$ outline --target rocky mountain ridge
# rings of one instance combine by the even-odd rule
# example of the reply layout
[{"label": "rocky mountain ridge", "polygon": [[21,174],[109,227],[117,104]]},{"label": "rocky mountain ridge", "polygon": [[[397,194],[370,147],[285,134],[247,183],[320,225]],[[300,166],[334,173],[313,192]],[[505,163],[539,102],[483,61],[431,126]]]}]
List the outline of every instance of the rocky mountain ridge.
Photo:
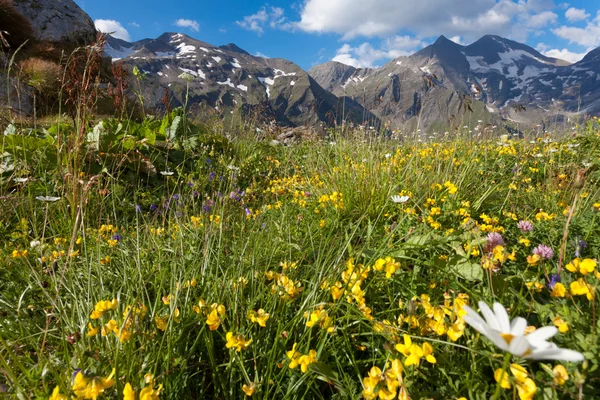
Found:
[{"label": "rocky mountain ridge", "polygon": [[254,56],[233,44],[214,46],[179,33],[166,33],[155,39],[145,39],[132,44],[109,36],[104,53],[115,62],[123,62],[127,69],[137,67],[144,76],[142,88],[147,105],[161,107],[166,88],[174,106],[188,103],[193,111],[202,105],[213,109],[226,116],[239,112],[246,117],[263,117],[270,114],[279,124],[291,126],[341,123],[345,120],[361,123],[378,124],[378,119],[356,102],[348,98],[341,98],[324,89],[307,73],[294,63],[283,59],[270,59]]},{"label": "rocky mountain ridge", "polygon": [[543,123],[547,120],[560,121],[575,115],[600,113],[600,99],[598,93],[600,82],[600,49],[594,50],[578,63],[570,64],[562,60],[547,57],[528,46],[496,36],[489,35],[468,46],[459,45],[442,36],[434,43],[411,56],[394,59],[378,69],[360,69],[333,62],[326,63],[312,68],[309,73],[320,84],[338,95],[350,96],[383,120],[390,120],[392,125],[398,127],[404,126],[418,118],[422,126],[433,126],[435,121],[456,120],[461,113],[463,118],[473,119],[473,112],[478,120],[498,121],[505,120],[526,123]]}]

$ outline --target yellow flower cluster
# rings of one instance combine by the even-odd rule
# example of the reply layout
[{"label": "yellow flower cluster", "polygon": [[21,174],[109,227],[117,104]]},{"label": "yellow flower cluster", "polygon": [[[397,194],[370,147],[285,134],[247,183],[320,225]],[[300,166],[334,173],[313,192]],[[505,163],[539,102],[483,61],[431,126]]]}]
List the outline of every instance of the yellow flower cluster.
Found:
[{"label": "yellow flower cluster", "polygon": [[[510,370],[513,376],[515,385],[520,399],[523,400],[532,400],[537,392],[537,388],[533,380],[529,377],[526,369],[518,364],[510,364]],[[511,381],[507,372],[500,368],[495,371],[494,376],[495,380],[499,383],[502,388],[508,389],[512,388]]]},{"label": "yellow flower cluster", "polygon": [[244,335],[239,334],[235,334],[232,332],[226,332],[226,348],[230,349],[234,349],[239,352],[248,348],[252,341],[252,339],[246,339]]},{"label": "yellow flower cluster", "polygon": [[300,366],[302,373],[306,373],[309,365],[317,362],[317,352],[314,350],[310,350],[308,354],[304,355],[295,350],[298,343],[294,343],[292,349],[292,350],[286,352],[286,357],[290,360],[289,367],[290,369],[294,369],[299,366]]},{"label": "yellow flower cluster", "polygon": [[378,398],[382,400],[391,400],[395,399],[404,400],[410,400],[404,384],[402,375],[403,369],[401,361],[397,359],[391,359],[387,366],[385,373],[378,366],[373,366],[369,371],[367,376],[363,380],[363,388],[362,395],[366,400],[370,400]]}]

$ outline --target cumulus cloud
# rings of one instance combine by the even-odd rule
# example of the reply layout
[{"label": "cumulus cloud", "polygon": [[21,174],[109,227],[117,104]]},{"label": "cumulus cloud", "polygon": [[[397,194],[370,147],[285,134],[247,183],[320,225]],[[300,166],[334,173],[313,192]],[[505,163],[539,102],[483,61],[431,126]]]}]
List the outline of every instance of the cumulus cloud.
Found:
[{"label": "cumulus cloud", "polygon": [[565,17],[571,22],[581,21],[585,20],[590,17],[590,14],[586,13],[587,12],[583,9],[578,9],[571,7],[565,13]]},{"label": "cumulus cloud", "polygon": [[542,52],[545,56],[560,59],[567,61],[571,63],[575,63],[579,61],[584,58],[587,52],[582,53],[578,53],[572,52],[567,49],[552,49]]},{"label": "cumulus cloud", "polygon": [[175,21],[174,25],[184,28],[188,28],[194,31],[195,32],[199,32],[200,28],[200,24],[197,21],[188,19],[179,19]]},{"label": "cumulus cloud", "polygon": [[366,42],[354,47],[347,43],[338,49],[333,60],[339,62],[359,68],[372,68],[377,66],[377,62],[381,60],[387,60],[412,54],[417,50],[423,47],[425,43],[418,39],[408,36],[393,36],[383,41],[380,47],[376,48],[371,44]]},{"label": "cumulus cloud", "polygon": [[131,41],[131,37],[129,33],[125,27],[119,22],[115,20],[108,20],[98,19],[94,21],[96,29],[104,33],[110,33],[113,37],[127,41]]},{"label": "cumulus cloud", "polygon": [[258,35],[262,35],[266,27],[269,27],[273,29],[290,30],[294,30],[294,24],[288,21],[284,11],[281,7],[263,6],[257,13],[244,17],[242,21],[236,21],[237,25],[245,29],[256,32]]},{"label": "cumulus cloud", "polygon": [[568,41],[588,48],[591,47],[596,47],[600,46],[600,10],[595,19],[587,22],[587,25],[583,28],[564,25],[552,30],[554,34]]},{"label": "cumulus cloud", "polygon": [[401,31],[408,31],[423,37],[429,37],[444,34],[450,37],[459,36],[468,41],[477,39],[485,34],[496,34],[524,40],[529,33],[556,21],[557,15],[548,10],[552,7],[552,0],[421,0],[414,2],[391,0],[307,0],[301,12],[301,19],[297,27],[308,32],[322,33],[329,32],[340,34],[346,40],[362,36],[370,37],[391,35]]}]

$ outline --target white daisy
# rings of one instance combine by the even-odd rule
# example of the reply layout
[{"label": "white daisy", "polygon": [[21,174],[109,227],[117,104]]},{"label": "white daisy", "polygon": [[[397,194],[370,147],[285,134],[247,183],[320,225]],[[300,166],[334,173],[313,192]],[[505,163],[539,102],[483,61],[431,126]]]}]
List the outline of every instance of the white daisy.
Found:
[{"label": "white daisy", "polygon": [[490,340],[499,348],[519,357],[536,360],[558,360],[578,362],[584,360],[584,356],[576,351],[560,348],[554,344],[546,341],[558,332],[557,327],[549,326],[540,328],[529,334],[524,334],[528,324],[524,318],[518,317],[511,321],[505,308],[499,303],[495,302],[492,311],[486,303],[479,301],[479,305],[483,318],[469,306],[462,306],[467,313],[463,320]]},{"label": "white daisy", "polygon": [[61,197],[47,196],[37,196],[36,199],[40,201],[49,202],[55,202],[61,199],[59,198]]},{"label": "white daisy", "polygon": [[395,203],[399,204],[403,204],[407,202],[410,198],[410,196],[403,196],[395,195],[391,197],[391,200]]}]

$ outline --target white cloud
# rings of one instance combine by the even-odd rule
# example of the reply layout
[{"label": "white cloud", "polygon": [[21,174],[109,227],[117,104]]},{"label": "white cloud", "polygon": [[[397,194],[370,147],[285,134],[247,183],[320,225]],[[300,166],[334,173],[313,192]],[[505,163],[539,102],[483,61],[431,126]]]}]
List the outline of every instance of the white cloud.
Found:
[{"label": "white cloud", "polygon": [[543,28],[551,24],[556,23],[558,15],[553,12],[549,11],[545,11],[538,14],[536,14],[530,17],[527,23],[527,26],[533,28]]},{"label": "white cloud", "polygon": [[346,40],[361,36],[371,37],[391,35],[401,31],[417,33],[420,37],[430,37],[442,34],[452,37],[459,36],[468,41],[477,39],[486,34],[496,34],[524,41],[528,34],[555,21],[557,16],[549,10],[552,6],[552,0],[421,0],[414,2],[391,0],[306,0],[298,26],[305,31],[319,33],[329,32],[341,34]]},{"label": "white cloud", "polygon": [[461,36],[454,36],[448,39],[457,44],[464,45],[464,41],[463,43]]},{"label": "white cloud", "polygon": [[585,20],[590,17],[590,14],[586,13],[587,12],[583,9],[578,9],[571,7],[565,13],[565,17],[571,22],[581,21]]},{"label": "white cloud", "polygon": [[293,23],[289,22],[285,16],[285,12],[281,7],[263,6],[257,13],[244,17],[242,21],[236,21],[237,25],[245,29],[256,32],[258,35],[262,35],[267,26],[273,29],[290,30],[288,31],[294,30],[295,27]]},{"label": "white cloud", "polygon": [[576,53],[572,52],[567,49],[561,49],[563,50],[555,49],[552,49],[540,52],[545,56],[564,60],[573,63],[577,62],[584,58],[587,52],[583,53]]},{"label": "white cloud", "polygon": [[138,23],[134,22],[130,22],[129,24],[128,22],[128,25],[133,27],[135,28],[139,28],[141,27]]},{"label": "white cloud", "polygon": [[582,28],[564,25],[552,30],[554,34],[561,38],[569,41],[569,43],[574,43],[583,46],[587,48],[600,46],[600,10],[593,21],[588,21],[586,26]]},{"label": "white cloud", "polygon": [[408,36],[394,36],[383,41],[380,48],[376,48],[369,43],[365,42],[358,46],[354,47],[347,43],[337,50],[336,55],[332,60],[359,68],[372,68],[377,66],[377,61],[383,60],[385,61],[402,56],[409,55],[425,45],[421,40]]},{"label": "white cloud", "polygon": [[188,19],[179,19],[175,21],[174,25],[184,28],[188,28],[198,33],[200,29],[200,25],[197,21]]},{"label": "white cloud", "polygon": [[98,19],[94,21],[96,29],[104,33],[110,33],[113,37],[127,41],[131,41],[131,37],[128,31],[123,27],[121,23],[115,20],[108,20]]}]

